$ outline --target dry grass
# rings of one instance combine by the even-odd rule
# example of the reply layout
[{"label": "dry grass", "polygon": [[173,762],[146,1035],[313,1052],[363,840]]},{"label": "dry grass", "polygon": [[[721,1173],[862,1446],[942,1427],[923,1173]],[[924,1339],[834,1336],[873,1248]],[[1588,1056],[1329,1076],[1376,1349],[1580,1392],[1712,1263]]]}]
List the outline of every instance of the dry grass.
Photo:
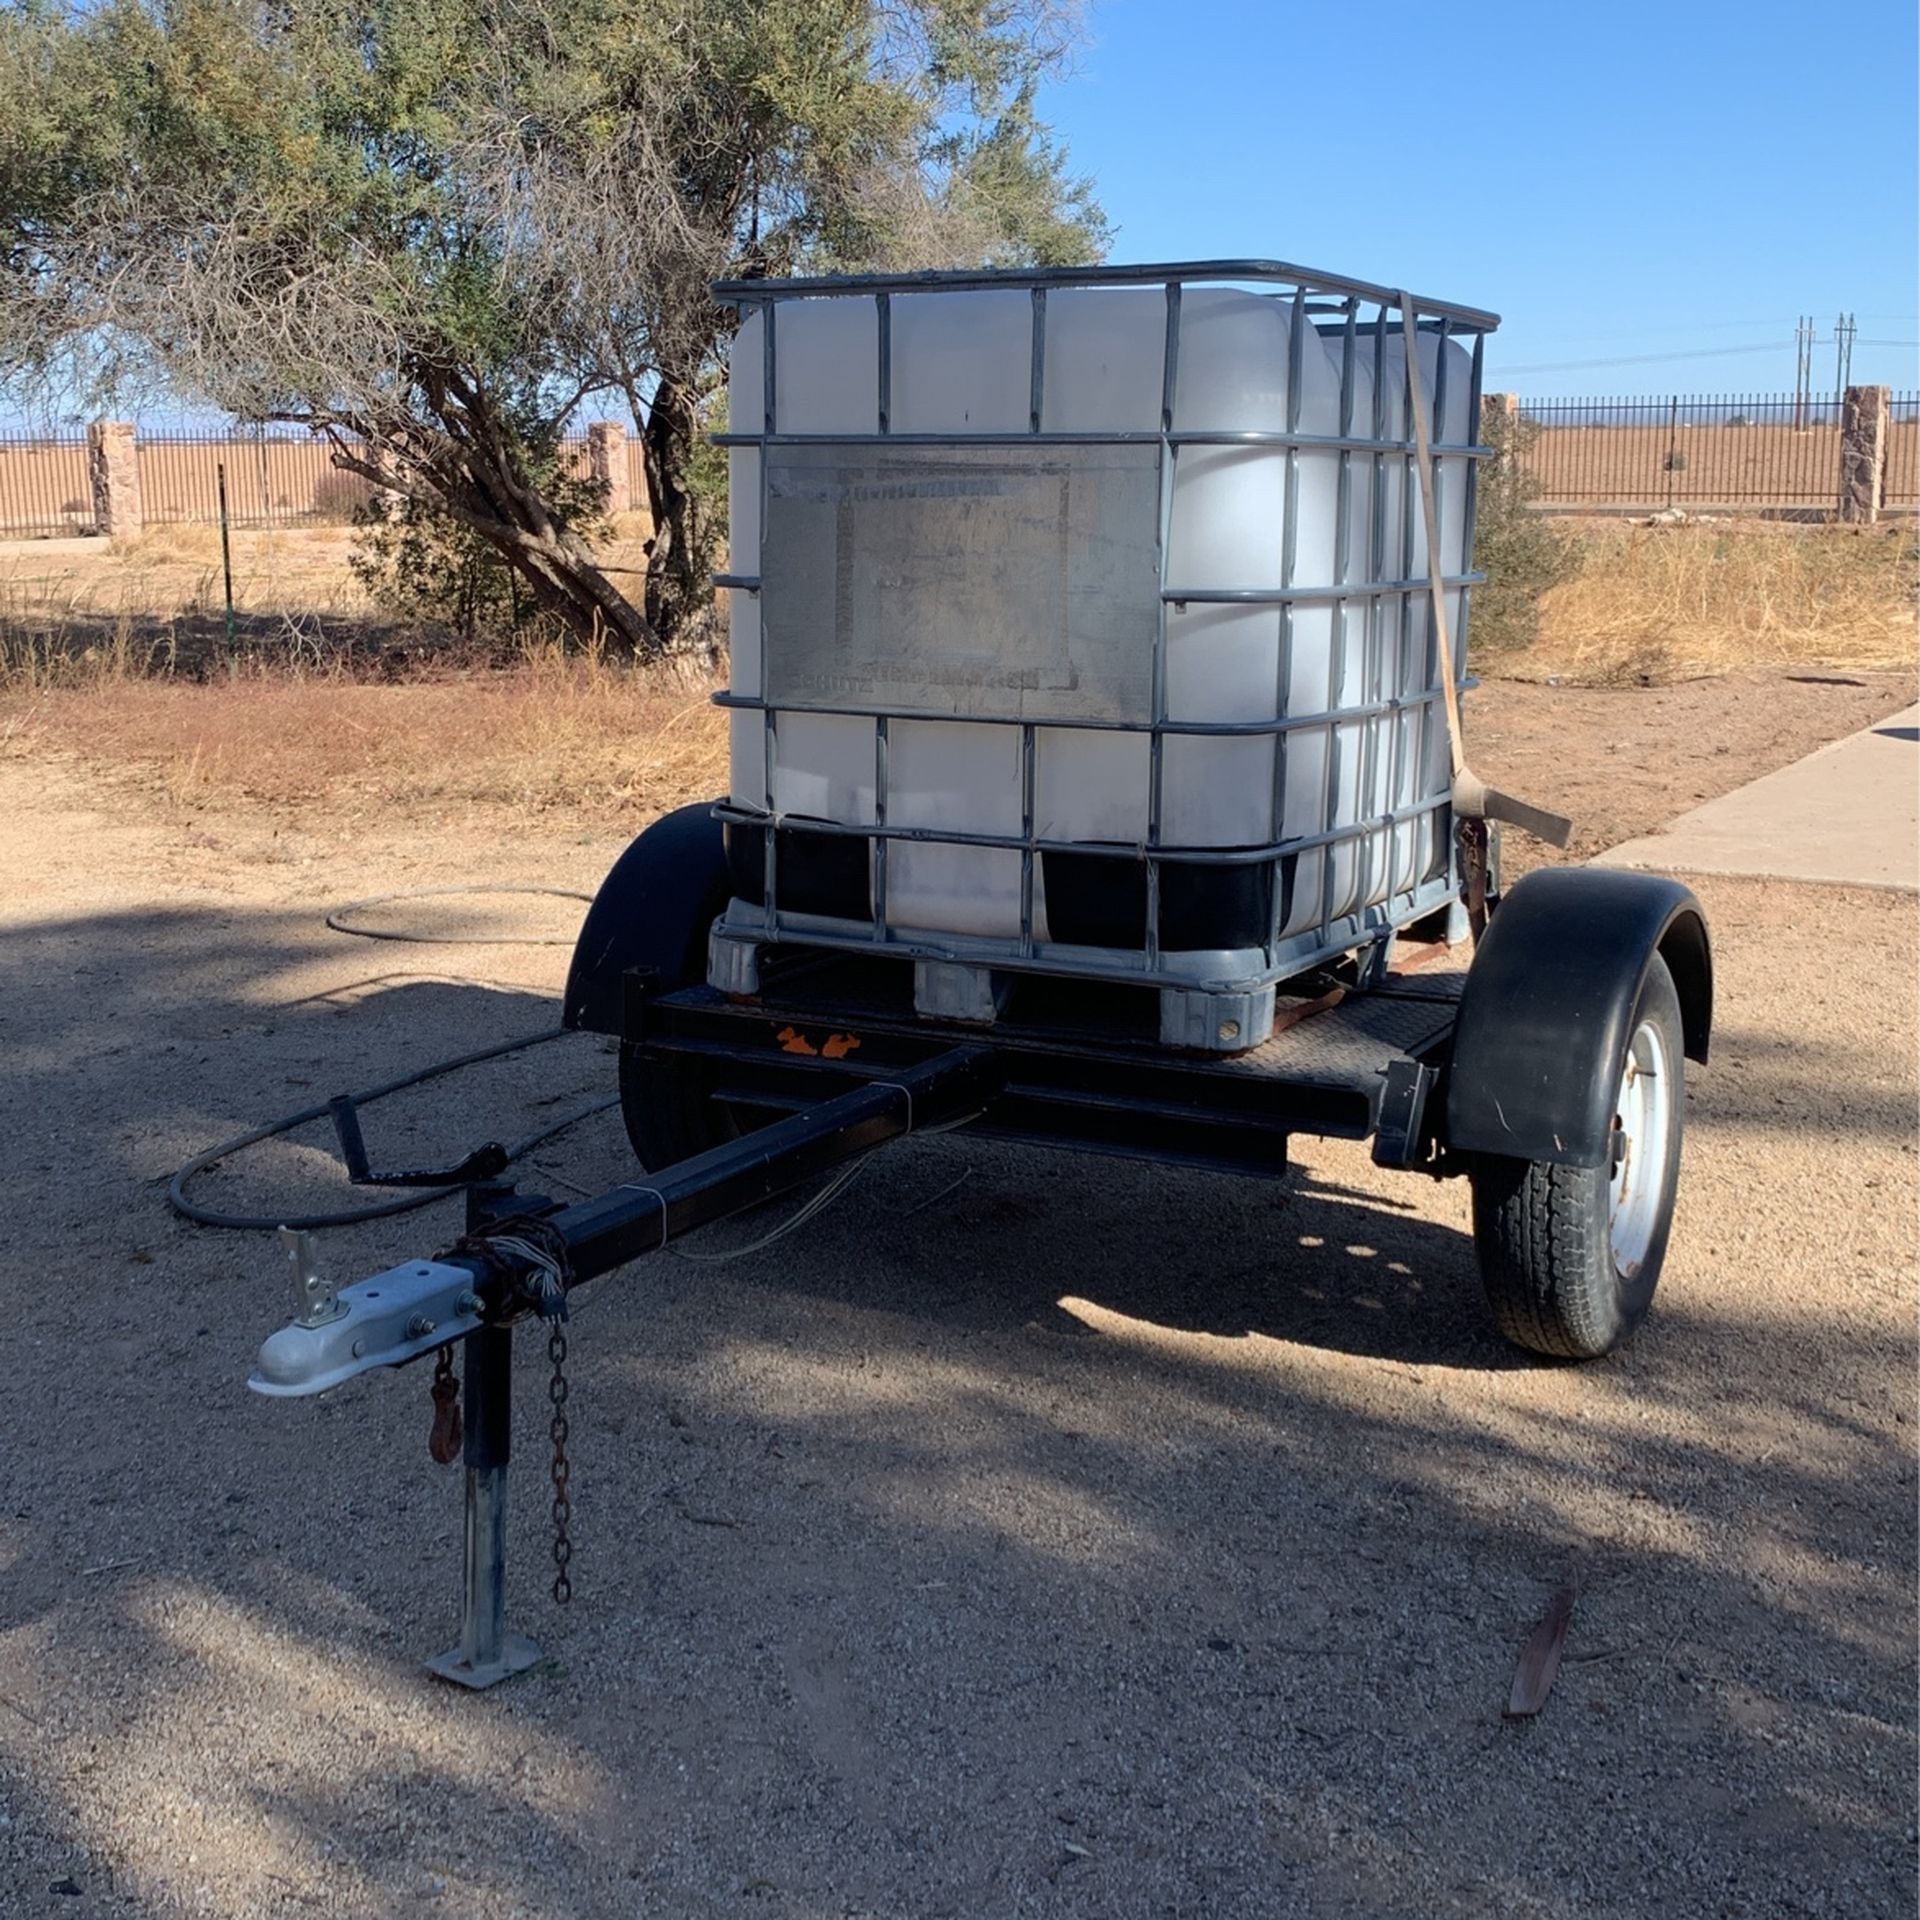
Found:
[{"label": "dry grass", "polygon": [[[170,674],[186,665],[223,623],[225,597],[218,527],[183,525],[157,528],[133,542],[96,540],[10,543],[0,550],[0,687],[42,689],[58,685],[91,685],[132,675]],[[352,533],[344,528],[232,534],[234,607],[253,645],[269,640],[287,661],[312,664],[334,650],[333,639],[364,627],[372,608],[346,563]]]},{"label": "dry grass", "polygon": [[[364,629],[365,606],[344,563],[349,534],[327,530],[236,535],[236,591],[245,611],[278,621],[279,639],[202,684],[185,677],[178,636],[194,631],[205,646],[210,579],[218,634],[218,531],[163,528],[128,547],[0,556],[0,751],[75,755],[120,771],[167,806],[334,810],[369,816],[384,808],[500,807],[519,814],[561,808],[588,820],[622,820],[725,787],[726,717],[710,705],[711,679],[684,670],[643,672],[537,650],[505,669],[458,671],[429,665],[404,684],[370,682],[347,636]],[[1852,669],[1910,666],[1915,654],[1912,533],[1737,523],[1641,528],[1610,522],[1581,528],[1582,571],[1547,596],[1539,644],[1482,668],[1519,678],[1610,684],[1679,679],[1794,663]],[[622,556],[644,527],[619,527]]]},{"label": "dry grass", "polygon": [[1863,669],[1909,666],[1915,659],[1915,538],[1911,531],[1723,522],[1691,525],[1594,525],[1581,530],[1581,569],[1543,598],[1540,637],[1525,653],[1499,660],[1499,671],[1525,678],[1555,677],[1597,684],[1669,680],[1788,664]]},{"label": "dry grass", "polygon": [[[0,543],[0,689],[41,691],[60,686],[90,686],[140,675],[224,670],[225,597],[219,528],[202,523],[155,527],[135,541],[65,540]],[[231,532],[234,604],[241,648],[248,656],[295,672],[375,670],[390,665],[395,640],[347,563],[357,535],[351,527]],[[650,524],[644,514],[617,515],[601,556],[622,580],[643,571]]]},{"label": "dry grass", "polygon": [[524,813],[564,808],[579,818],[621,821],[725,790],[726,715],[712,705],[709,677],[672,669],[635,670],[543,653],[514,668],[394,686],[332,678],[255,674],[204,684],[127,677],[0,698],[0,742],[16,754],[60,753],[116,767],[178,808],[232,805],[292,813],[320,804],[346,815],[371,815],[384,808],[441,809],[488,806]]}]

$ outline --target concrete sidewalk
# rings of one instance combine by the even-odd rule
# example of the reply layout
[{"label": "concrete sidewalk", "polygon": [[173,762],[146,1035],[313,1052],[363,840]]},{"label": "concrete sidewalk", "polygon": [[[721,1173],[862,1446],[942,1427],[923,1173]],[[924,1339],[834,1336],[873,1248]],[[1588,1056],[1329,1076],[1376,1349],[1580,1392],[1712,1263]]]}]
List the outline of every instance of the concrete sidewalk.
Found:
[{"label": "concrete sidewalk", "polygon": [[1920,706],[1915,706],[1677,817],[1659,834],[1627,842],[1596,857],[1595,865],[1734,875],[1911,890],[1920,889]]}]

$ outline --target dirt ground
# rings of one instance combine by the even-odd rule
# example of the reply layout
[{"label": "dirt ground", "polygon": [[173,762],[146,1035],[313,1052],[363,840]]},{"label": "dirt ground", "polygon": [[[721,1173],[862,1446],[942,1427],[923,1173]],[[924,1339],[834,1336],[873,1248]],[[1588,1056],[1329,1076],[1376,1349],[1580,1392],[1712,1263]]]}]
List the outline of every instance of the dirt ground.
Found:
[{"label": "dirt ground", "polygon": [[1912,671],[1839,673],[1809,669],[1743,673],[1652,687],[1602,688],[1494,680],[1469,695],[1463,714],[1473,764],[1494,784],[1575,820],[1575,836],[1564,857],[1519,834],[1505,835],[1503,871],[1512,878],[1546,859],[1581,859],[1652,831],[1673,817],[1912,703],[1917,683]]},{"label": "dirt ground", "polygon": [[[0,1398],[0,1909],[9,1915],[942,1916],[1878,1916],[1915,1907],[1914,900],[1901,895],[1709,883],[1721,993],[1713,1064],[1693,1072],[1680,1216],[1655,1318],[1620,1356],[1586,1369],[1530,1363],[1486,1328],[1461,1189],[1377,1172],[1360,1149],[1309,1142],[1273,1185],[938,1137],[890,1151],[801,1233],[730,1260],[766,1223],[739,1221],[591,1289],[571,1332],[575,1602],[549,1603],[544,1355],[519,1343],[512,1618],[550,1657],[511,1687],[469,1698],[421,1673],[454,1631],[459,1476],[428,1461],[425,1372],[377,1375],[313,1401],[265,1402],[241,1382],[292,1293],[272,1241],[184,1226],[164,1209],[166,1179],[194,1151],[269,1115],[551,1021],[566,947],[376,945],[327,932],[323,908],[377,890],[471,881],[593,887],[625,834],[491,809],[448,820],[166,807],[154,783],[26,751],[0,761],[9,887],[0,908],[0,1142],[10,1174]],[[1477,758],[1519,792],[1582,814],[1585,847],[1623,836],[1912,698],[1893,681],[1606,693],[1490,688],[1476,697]],[[374,1154],[400,1162],[527,1130],[611,1089],[612,1060],[582,1038],[374,1110]],[[337,1196],[316,1136],[217,1171],[203,1197],[262,1211]],[[1515,1656],[1556,1587],[1580,1587],[1560,1681],[1538,1721],[1501,1720]],[[445,1241],[445,1210],[326,1236],[327,1268],[344,1280]],[[631,1171],[614,1116],[597,1115],[526,1176],[598,1189]],[[565,936],[568,903],[509,898],[492,931]]]}]

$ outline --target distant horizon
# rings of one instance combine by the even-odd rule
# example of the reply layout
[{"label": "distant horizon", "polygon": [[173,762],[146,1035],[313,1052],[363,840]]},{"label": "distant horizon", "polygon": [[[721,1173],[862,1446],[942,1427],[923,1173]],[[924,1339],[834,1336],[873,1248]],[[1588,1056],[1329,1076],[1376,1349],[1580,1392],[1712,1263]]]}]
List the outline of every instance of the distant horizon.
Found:
[{"label": "distant horizon", "polygon": [[[1527,364],[1503,363],[1501,332],[1487,336],[1484,390],[1517,394],[1522,401],[1556,406],[1680,402],[1683,406],[1749,401],[1761,406],[1794,398],[1792,326],[1784,351],[1765,345],[1682,348],[1670,354],[1569,359]],[[256,425],[214,408],[161,404],[93,412],[0,407],[0,436],[81,433],[94,418],[129,419],[155,433],[211,432]],[[1862,317],[1848,386],[1888,385],[1897,403],[1920,404],[1920,365],[1909,364],[1904,381],[1862,371],[1885,359],[1889,350],[1920,344],[1880,340],[1868,334]],[[1772,382],[1719,383],[1697,377],[1713,365],[1743,357],[1776,354],[1787,362],[1783,377]],[[1809,405],[1831,409],[1836,403],[1834,343],[1830,332],[1815,337]],[[634,429],[625,409],[589,403],[571,417],[568,433],[582,432],[595,420],[612,420]],[[1656,382],[1648,374],[1653,365],[1691,374],[1692,378]],[[270,422],[269,430],[297,436],[307,431],[296,423]],[[1608,371],[1638,372],[1638,380],[1606,381]],[[1275,256],[1245,252],[1207,257],[1248,259]],[[1152,264],[1174,264],[1164,257]]]},{"label": "distant horizon", "polygon": [[[1485,391],[1517,394],[1524,408],[1530,404],[1553,409],[1556,425],[1585,424],[1572,417],[1581,409],[1667,405],[1677,401],[1680,420],[1746,403],[1758,408],[1791,404],[1796,396],[1791,383],[1772,387],[1667,386],[1611,389],[1595,386],[1560,392],[1503,378],[1489,344]],[[292,422],[254,423],[214,409],[177,407],[52,414],[0,409],[0,441],[80,436],[95,419],[129,420],[148,433],[217,436],[227,433],[250,434],[263,425],[269,437],[306,438],[310,430]],[[1816,361],[1815,377],[1807,397],[1811,426],[1832,425],[1841,397],[1831,385],[1822,385]],[[1849,385],[1890,385],[1893,404],[1905,418],[1920,415],[1920,376],[1909,386],[1860,379],[1857,374]],[[588,408],[571,417],[565,436],[578,438],[596,421],[609,420],[635,431],[631,418],[623,411]]]}]

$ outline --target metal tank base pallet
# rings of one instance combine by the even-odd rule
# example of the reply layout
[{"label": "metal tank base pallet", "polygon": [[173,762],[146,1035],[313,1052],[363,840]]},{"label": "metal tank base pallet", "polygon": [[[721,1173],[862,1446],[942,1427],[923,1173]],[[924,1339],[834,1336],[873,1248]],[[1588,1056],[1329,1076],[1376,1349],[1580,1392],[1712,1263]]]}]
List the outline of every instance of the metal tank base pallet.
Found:
[{"label": "metal tank base pallet", "polygon": [[[1277,1007],[1277,986],[1272,983],[1249,988],[1219,989],[1168,987],[1138,989],[1157,995],[1159,1045],[1172,1049],[1232,1053],[1258,1046],[1271,1034]],[[991,1029],[1001,1020],[1018,976],[1003,967],[946,960],[907,958],[897,964],[911,968],[913,1011],[929,1020]],[[716,927],[709,949],[708,980],[716,989],[733,997],[752,998],[761,992],[764,946],[754,935]]]}]

